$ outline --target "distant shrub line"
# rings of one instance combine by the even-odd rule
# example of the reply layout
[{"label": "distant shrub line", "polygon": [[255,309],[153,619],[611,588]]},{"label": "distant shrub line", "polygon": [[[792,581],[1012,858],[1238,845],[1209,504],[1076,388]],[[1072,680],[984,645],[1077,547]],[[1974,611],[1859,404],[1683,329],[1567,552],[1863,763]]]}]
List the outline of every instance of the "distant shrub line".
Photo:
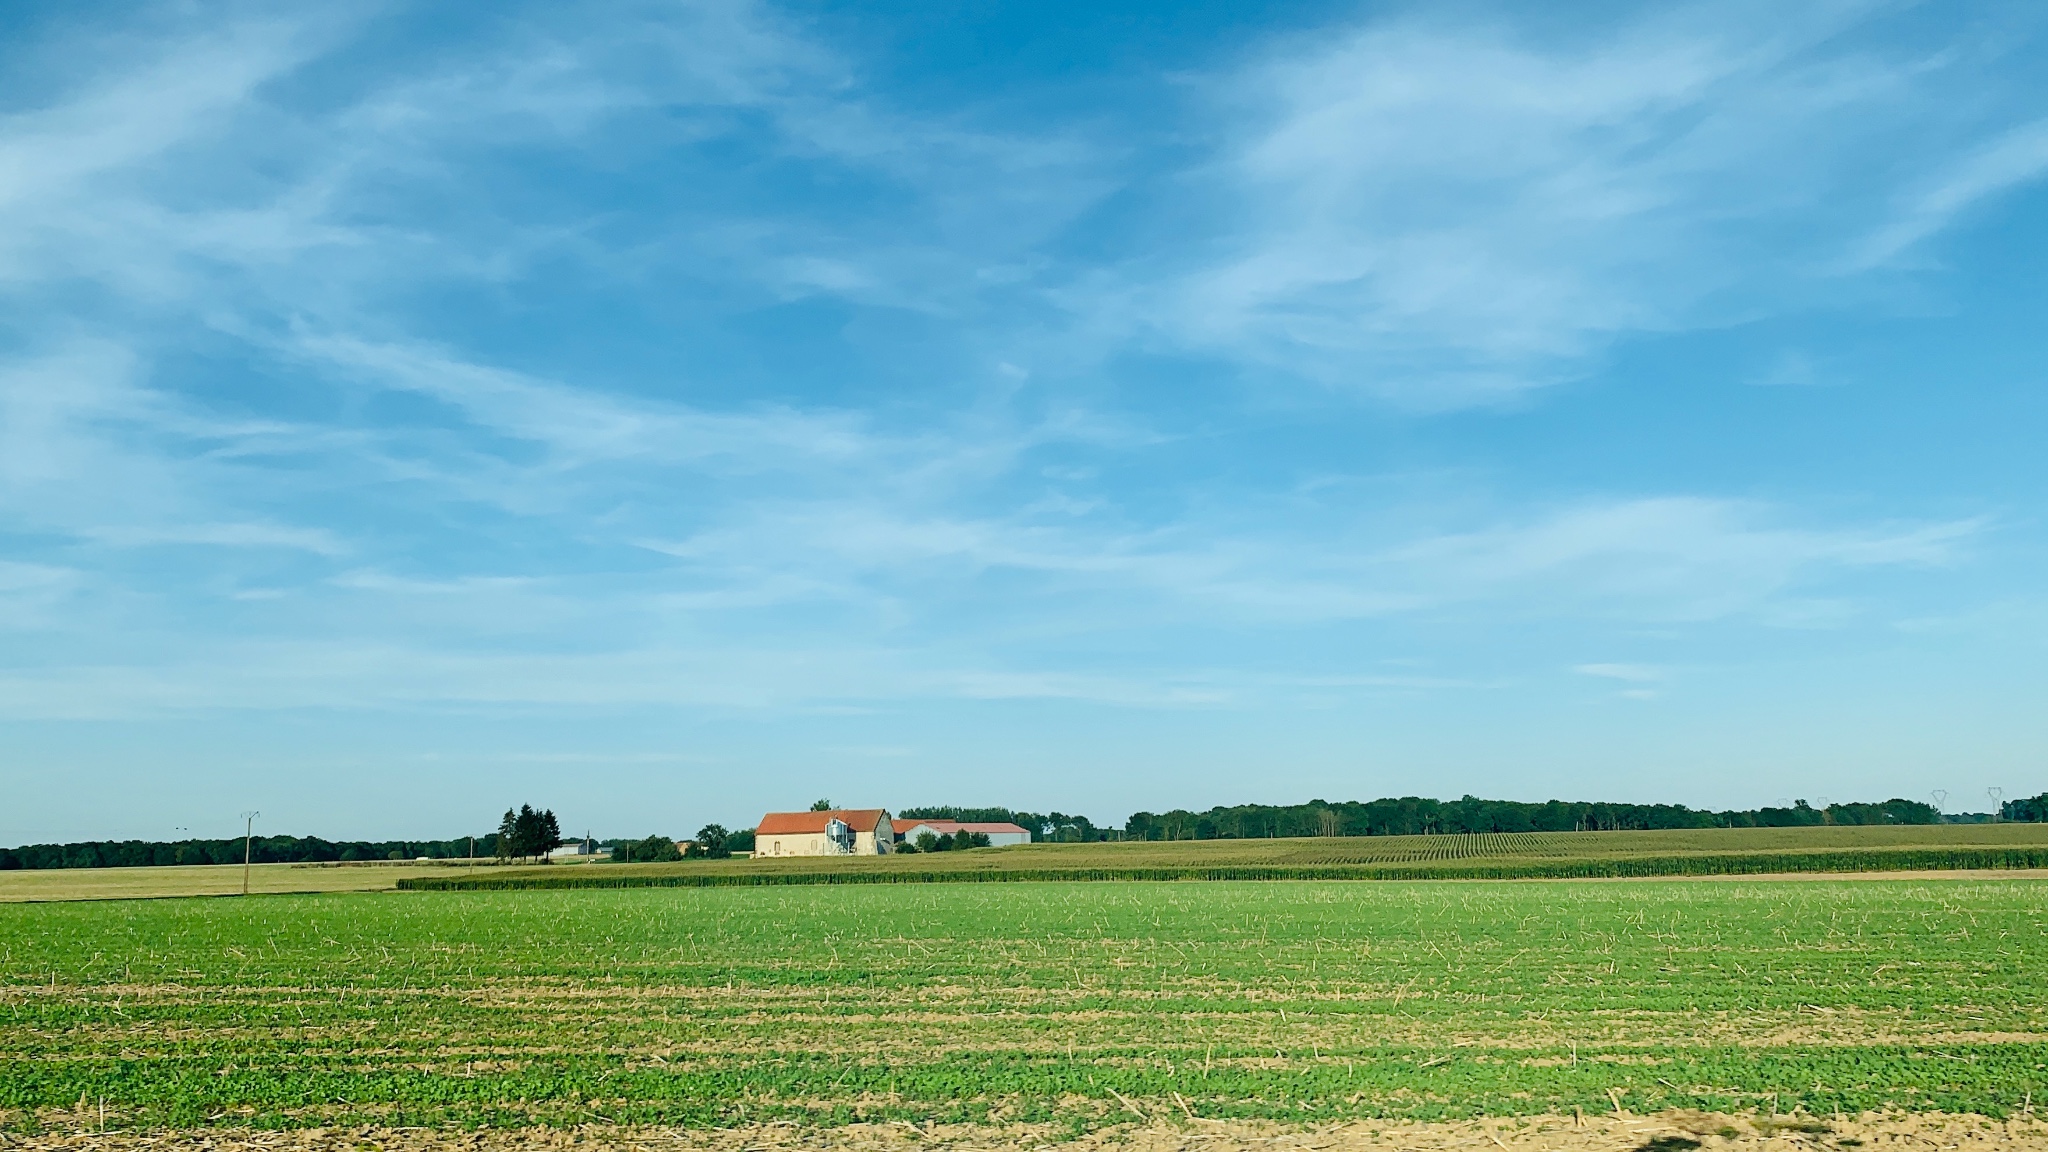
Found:
[{"label": "distant shrub line", "polygon": [[1904,871],[2048,868],[2048,848],[2002,847],[1708,854],[1550,860],[1516,860],[1364,865],[1235,865],[982,869],[685,872],[654,874],[589,873],[526,876],[410,877],[397,881],[401,891],[453,891],[665,887],[736,887],[833,884],[889,884],[1063,881],[1557,879]]}]

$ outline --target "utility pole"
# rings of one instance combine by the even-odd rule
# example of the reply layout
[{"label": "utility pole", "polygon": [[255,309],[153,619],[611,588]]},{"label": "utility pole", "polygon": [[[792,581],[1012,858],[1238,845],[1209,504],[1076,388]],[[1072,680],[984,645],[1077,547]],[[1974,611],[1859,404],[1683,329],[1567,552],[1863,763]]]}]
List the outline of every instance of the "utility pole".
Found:
[{"label": "utility pole", "polygon": [[250,873],[253,827],[253,820],[262,814],[254,810],[241,813],[245,820],[245,862],[242,891],[243,896],[249,895],[250,885]]},{"label": "utility pole", "polygon": [[2002,805],[2003,791],[2002,787],[1991,787],[1986,790],[1987,796],[1991,802],[1991,822],[1998,822],[2002,814]]}]

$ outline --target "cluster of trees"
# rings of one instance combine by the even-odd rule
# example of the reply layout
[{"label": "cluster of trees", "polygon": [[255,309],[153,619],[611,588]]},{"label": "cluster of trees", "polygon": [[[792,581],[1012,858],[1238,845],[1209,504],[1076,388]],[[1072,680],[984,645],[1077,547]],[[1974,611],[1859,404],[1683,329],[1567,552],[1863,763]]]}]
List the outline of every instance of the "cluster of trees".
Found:
[{"label": "cluster of trees", "polygon": [[[245,838],[171,840],[167,841],[122,840],[30,845],[0,851],[0,870],[223,864],[242,864]],[[498,849],[495,835],[432,841],[330,841],[315,837],[274,836],[254,837],[249,843],[249,856],[254,863],[294,863],[466,858],[472,856],[493,857]]]},{"label": "cluster of trees", "polygon": [[714,823],[700,828],[692,841],[683,846],[666,836],[654,835],[638,841],[611,841],[611,861],[617,863],[664,862],[692,858],[728,859],[735,851],[751,851],[754,843],[754,830],[729,831],[721,825]]},{"label": "cluster of trees", "polygon": [[694,857],[717,859],[729,858],[734,852],[749,851],[753,850],[755,833],[752,829],[731,831],[715,822],[700,828],[696,834],[689,854]]},{"label": "cluster of trees", "polygon": [[911,853],[926,853],[948,851],[990,846],[991,842],[988,834],[963,829],[955,833],[938,834],[928,831],[921,833],[913,843],[908,841],[897,846],[897,851]]},{"label": "cluster of trees", "polygon": [[502,859],[544,857],[554,848],[563,842],[558,821],[552,810],[536,810],[529,805],[521,805],[517,811],[509,809],[505,812],[495,838],[496,856]]},{"label": "cluster of trees", "polygon": [[1123,839],[1125,834],[1115,829],[1098,828],[1088,817],[1054,812],[1041,814],[996,807],[974,808],[951,806],[910,807],[896,815],[905,819],[947,819],[962,822],[1004,822],[1017,824],[1030,832],[1034,842],[1088,842]]},{"label": "cluster of trees", "polygon": [[692,845],[691,855],[714,859],[730,858],[733,850],[731,843],[734,835],[722,825],[711,823],[699,829]]},{"label": "cluster of trees", "polygon": [[1162,814],[1143,812],[1132,814],[1124,829],[1128,839],[1167,840],[1317,836],[1363,836],[1444,833],[1489,833],[1728,827],[1791,827],[1830,824],[1932,824],[1942,822],[1941,813],[1931,805],[1898,798],[1878,804],[1834,804],[1818,810],[1802,799],[1790,807],[1721,811],[1697,810],[1679,805],[1647,805],[1552,801],[1540,803],[1489,800],[1468,796],[1454,802],[1415,797],[1332,803],[1320,800],[1293,806],[1246,805],[1214,808],[1202,813],[1176,809]]},{"label": "cluster of trees", "polygon": [[635,863],[668,862],[682,859],[682,853],[673,839],[667,836],[656,834],[637,841],[620,841],[612,843],[609,859],[615,863]]},{"label": "cluster of trees", "polygon": [[2006,821],[2021,822],[2048,822],[2048,792],[2035,797],[2004,802],[2000,807],[1999,818]]}]

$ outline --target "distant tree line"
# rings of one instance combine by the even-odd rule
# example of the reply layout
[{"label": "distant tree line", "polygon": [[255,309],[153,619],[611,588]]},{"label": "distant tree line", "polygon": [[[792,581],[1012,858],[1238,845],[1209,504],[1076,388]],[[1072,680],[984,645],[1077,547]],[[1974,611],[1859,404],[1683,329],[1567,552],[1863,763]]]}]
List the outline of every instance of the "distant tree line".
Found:
[{"label": "distant tree line", "polygon": [[1085,816],[1069,815],[1055,812],[1040,814],[995,807],[924,806],[905,809],[896,816],[903,819],[943,819],[965,822],[1013,823],[1030,831],[1033,842],[1089,842],[1125,839],[1122,830],[1099,828]]},{"label": "distant tree line", "polygon": [[1731,827],[1792,827],[1829,825],[1933,824],[1942,822],[1941,813],[1929,804],[1899,798],[1877,803],[1832,804],[1817,810],[1801,799],[1789,807],[1718,811],[1692,809],[1684,806],[1551,801],[1539,803],[1491,800],[1470,796],[1454,801],[1412,797],[1332,803],[1320,800],[1293,806],[1245,805],[1213,808],[1205,812],[1133,813],[1125,827],[1126,838],[1138,840],[1190,840],[1279,837],[1638,830]]},{"label": "distant tree line", "polygon": [[[462,859],[466,858],[503,859],[543,856],[561,842],[559,824],[552,812],[525,805],[506,812],[497,833],[440,840],[332,841],[317,837],[265,836],[248,839],[248,858],[251,863],[274,864]],[[235,864],[244,862],[244,837],[166,841],[122,840],[29,845],[10,849],[0,848],[0,870]]]},{"label": "distant tree line", "polygon": [[[432,841],[330,841],[315,837],[271,836],[252,838],[250,860],[260,864],[464,859],[469,857],[507,861],[545,857],[549,850],[562,842],[558,821],[550,810],[522,806],[506,812],[499,833]],[[0,870],[122,867],[243,863],[243,837],[220,839],[192,839],[166,842],[133,840],[30,845],[0,851]],[[684,854],[675,839],[660,834],[642,838],[598,841],[616,862],[656,862],[682,859]],[[728,831],[714,823],[699,830],[688,854],[693,857],[724,858],[754,849],[754,829]]]},{"label": "distant tree line", "polygon": [[[224,839],[193,839],[165,842],[131,840],[29,845],[0,851],[0,870],[215,864],[243,863],[243,837]],[[486,858],[497,855],[496,835],[433,841],[330,841],[316,837],[273,836],[255,837],[249,844],[253,863],[290,863],[464,858],[472,854]]]},{"label": "distant tree line", "polygon": [[[924,806],[904,810],[902,818],[1014,823],[1029,830],[1035,842],[1066,842],[1553,831],[1942,823],[1945,817],[1931,805],[1903,799],[1811,807],[1804,799],[1786,807],[1715,811],[1668,805],[1494,801],[1468,796],[1454,802],[1412,797],[1361,802],[1314,802],[1290,806],[1242,805],[1197,811],[1135,812],[1122,830],[1101,828],[1085,817],[1054,813],[1038,814],[997,807]],[[254,863],[302,863],[541,856],[560,836],[549,811],[522,807],[528,816],[525,842],[495,834],[428,841],[331,841],[317,837],[265,836],[252,839],[249,854]],[[0,870],[120,867],[242,863],[243,838],[97,841],[0,848]],[[719,858],[754,850],[753,829],[728,831],[714,824],[699,830],[690,855]],[[666,836],[650,836],[641,840],[607,840],[616,861],[679,859],[682,851]],[[2003,802],[1997,819],[2015,822],[2048,822],[2048,794]],[[511,832],[518,832],[520,811],[508,811]]]}]

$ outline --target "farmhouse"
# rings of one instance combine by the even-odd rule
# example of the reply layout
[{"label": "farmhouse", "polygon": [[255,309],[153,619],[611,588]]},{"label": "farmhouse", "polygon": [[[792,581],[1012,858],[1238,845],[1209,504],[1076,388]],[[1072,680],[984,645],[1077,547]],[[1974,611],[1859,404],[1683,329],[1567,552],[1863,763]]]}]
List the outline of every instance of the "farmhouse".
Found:
[{"label": "farmhouse", "polygon": [[757,827],[754,858],[790,856],[872,855],[888,854],[894,848],[893,821],[885,809],[767,813]]},{"label": "farmhouse", "polygon": [[989,838],[990,847],[1030,843],[1031,837],[1028,830],[1014,823],[1000,822],[964,822],[942,819],[902,819],[893,822],[895,842],[914,842],[927,831],[935,836],[956,835],[961,832],[986,834]]}]

